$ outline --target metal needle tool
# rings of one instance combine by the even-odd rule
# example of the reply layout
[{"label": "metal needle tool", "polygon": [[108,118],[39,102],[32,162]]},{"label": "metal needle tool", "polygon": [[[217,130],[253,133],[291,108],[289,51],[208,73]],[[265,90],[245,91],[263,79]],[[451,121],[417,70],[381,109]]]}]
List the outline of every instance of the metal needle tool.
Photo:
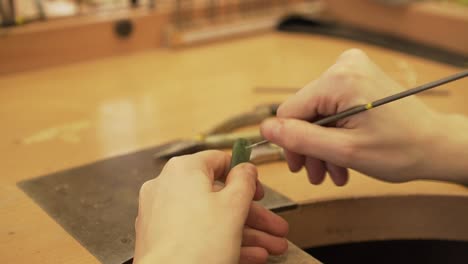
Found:
[{"label": "metal needle tool", "polygon": [[[335,122],[339,120],[371,109],[406,97],[412,95],[416,94],[423,91],[434,88],[439,86],[468,76],[468,69],[458,73],[423,85],[377,100],[373,102],[361,105],[356,106],[328,117],[319,120],[313,123],[313,124],[322,126],[331,123]],[[252,144],[245,148],[253,148],[265,144],[269,142],[268,140],[265,140]]]}]

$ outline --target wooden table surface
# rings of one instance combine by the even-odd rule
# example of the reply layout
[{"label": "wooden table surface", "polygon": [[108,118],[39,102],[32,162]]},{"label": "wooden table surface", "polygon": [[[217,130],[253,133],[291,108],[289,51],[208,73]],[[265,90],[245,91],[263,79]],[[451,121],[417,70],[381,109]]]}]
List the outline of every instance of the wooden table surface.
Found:
[{"label": "wooden table surface", "polygon": [[[176,138],[189,137],[207,129],[228,117],[261,103],[282,102],[288,94],[255,94],[252,89],[259,86],[288,87],[301,87],[318,76],[333,63],[340,53],[351,47],[361,48],[389,74],[408,87],[451,74],[460,69],[403,54],[355,42],[309,35],[291,35],[279,33],[269,33],[231,41],[214,43],[178,50],[152,50],[131,55],[0,77],[0,119],[2,128],[0,134],[0,215],[0,254],[5,263],[95,263],[99,262],[15,185],[19,181],[162,143]],[[301,246],[322,245],[339,242],[394,238],[444,238],[468,240],[468,232],[459,228],[468,221],[468,214],[454,211],[461,208],[467,213],[468,188],[454,184],[419,181],[402,184],[384,183],[353,172],[349,184],[344,187],[334,187],[328,178],[320,187],[308,184],[304,173],[294,174],[289,172],[284,162],[260,166],[261,181],[302,205],[298,210],[283,214],[291,223],[291,240]],[[428,104],[444,112],[458,112],[468,115],[468,80],[462,80],[439,89],[449,91],[449,96],[421,96]],[[434,220],[418,222],[434,215]]]}]

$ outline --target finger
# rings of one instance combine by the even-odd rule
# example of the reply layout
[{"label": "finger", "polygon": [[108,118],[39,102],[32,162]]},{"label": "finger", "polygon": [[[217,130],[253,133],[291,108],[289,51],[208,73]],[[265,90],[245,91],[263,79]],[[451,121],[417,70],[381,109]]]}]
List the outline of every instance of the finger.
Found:
[{"label": "finger", "polygon": [[288,166],[291,172],[297,172],[301,170],[304,165],[305,161],[305,157],[302,155],[286,150],[284,150],[284,152],[285,158],[288,164]]},{"label": "finger", "polygon": [[359,49],[355,48],[352,48],[345,51],[341,54],[339,56],[336,61],[336,64],[344,63],[348,62],[353,63],[353,67],[354,66],[362,65],[364,61],[365,62],[367,63],[371,62],[369,58],[366,54],[366,53]]},{"label": "finger", "polygon": [[295,119],[271,118],[263,122],[261,126],[262,135],[268,140],[290,151],[300,154],[313,157],[325,161],[330,162],[345,167],[349,163],[350,157],[354,150],[352,144],[354,135],[350,133],[351,129],[346,129],[346,134],[342,129],[327,127],[323,127],[311,124],[307,122]]},{"label": "finger", "polygon": [[217,181],[216,180],[213,184],[212,190],[213,192],[217,192],[223,189],[224,187],[224,183]]},{"label": "finger", "polygon": [[344,186],[347,182],[349,177],[348,174],[349,174],[347,169],[330,163],[326,163],[326,167],[335,185],[340,186]]},{"label": "finger", "polygon": [[279,216],[257,203],[252,203],[246,220],[246,225],[254,229],[260,230],[275,236],[284,237],[287,235],[289,228],[288,224],[283,218]]},{"label": "finger", "polygon": [[[256,184],[256,188],[253,200],[256,201],[263,199],[264,195],[264,190],[263,186],[259,180],[257,178]],[[224,183],[217,181],[216,180],[213,184],[212,192],[217,192],[223,189],[225,185],[224,184]]]},{"label": "finger", "polygon": [[368,72],[370,63],[375,69],[379,69],[368,57],[364,52],[358,49],[349,49],[341,54],[338,58],[335,64],[328,68],[320,78],[308,84],[294,95],[287,99],[277,110],[277,116],[284,118],[293,118],[311,121],[320,115],[325,116],[335,114],[339,109],[347,108],[353,105],[357,105],[358,101],[351,104],[349,92],[347,88],[347,78],[342,78],[344,72],[347,76],[351,72],[359,71]]},{"label": "finger", "polygon": [[310,183],[317,185],[322,183],[325,177],[326,171],[325,165],[323,161],[314,158],[308,157],[307,156],[305,163],[305,167],[307,172],[308,178]]},{"label": "finger", "polygon": [[264,190],[263,186],[259,180],[257,178],[256,183],[256,188],[253,200],[255,201],[259,201],[259,200],[263,199],[264,195]]},{"label": "finger", "polygon": [[259,247],[263,248],[267,250],[269,254],[276,255],[280,255],[285,253],[288,247],[287,241],[284,237],[280,237],[274,236],[265,232],[254,229],[248,227],[244,227],[243,234],[242,246],[249,247]]},{"label": "finger", "polygon": [[256,167],[252,164],[248,163],[242,163],[232,168],[227,177],[224,189],[220,193],[228,199],[229,203],[237,209],[242,208],[241,212],[243,216],[247,216],[249,206],[253,199],[256,192],[256,184],[258,175]]},{"label": "finger", "polygon": [[267,262],[268,257],[268,253],[266,249],[259,247],[242,247],[240,253],[240,259],[239,263],[242,264],[263,264]]},{"label": "finger", "polygon": [[284,118],[295,118],[299,119],[310,120],[318,115],[318,106],[320,102],[321,98],[318,94],[317,79],[308,84],[303,88],[280,105],[277,111],[277,116]]},{"label": "finger", "polygon": [[161,174],[169,180],[178,180],[191,181],[191,184],[202,183],[206,188],[211,190],[214,180],[222,180],[225,176],[229,168],[231,156],[223,151],[213,150],[208,150],[189,155],[180,156],[172,158],[167,162]]},{"label": "finger", "polygon": [[155,179],[149,180],[143,183],[141,187],[140,187],[138,200],[138,216],[141,218],[145,218],[145,213],[151,211],[149,207],[153,204],[154,197],[157,189],[158,180],[157,178]]},{"label": "finger", "polygon": [[145,225],[149,224],[145,222],[146,214],[151,211],[151,206],[153,203],[155,192],[156,192],[158,179],[153,179],[144,183],[141,187],[139,193],[138,212],[137,216],[135,220],[135,242],[137,246],[135,248],[135,258],[137,262],[141,255],[144,250],[144,244],[142,240],[143,233],[146,229]]}]

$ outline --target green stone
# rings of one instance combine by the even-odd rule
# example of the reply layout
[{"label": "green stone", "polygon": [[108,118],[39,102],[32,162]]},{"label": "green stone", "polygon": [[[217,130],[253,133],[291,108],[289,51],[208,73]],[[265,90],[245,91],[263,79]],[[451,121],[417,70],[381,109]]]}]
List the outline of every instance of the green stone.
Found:
[{"label": "green stone", "polygon": [[232,151],[232,157],[231,161],[230,168],[231,169],[237,165],[244,162],[250,162],[251,148],[247,148],[247,146],[251,145],[250,141],[246,139],[240,138],[234,142],[234,143]]}]

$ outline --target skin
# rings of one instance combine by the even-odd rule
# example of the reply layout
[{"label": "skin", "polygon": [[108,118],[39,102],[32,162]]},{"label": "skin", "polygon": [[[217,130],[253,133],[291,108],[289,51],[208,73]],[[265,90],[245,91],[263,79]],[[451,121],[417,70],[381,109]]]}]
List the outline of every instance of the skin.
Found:
[{"label": "skin", "polygon": [[[321,76],[309,84],[282,104],[278,110],[277,117],[266,120],[261,126],[261,132],[266,139],[284,148],[290,170],[296,172],[305,166],[311,183],[318,184],[324,180],[327,170],[336,185],[341,186],[347,183],[349,168],[388,182],[402,182],[419,179],[427,179],[468,183],[468,167],[465,162],[468,155],[468,119],[464,116],[443,114],[433,111],[414,96],[341,120],[330,127],[319,127],[309,122],[400,91],[404,88],[384,74],[361,50],[349,50],[342,54],[334,65]],[[269,254],[281,254],[287,250],[286,236],[289,226],[283,219],[253,202],[263,197],[263,191],[258,181],[256,167],[247,163],[239,164],[228,173],[231,156],[219,151],[207,151],[171,159],[157,178],[144,184],[140,192],[139,211],[135,226],[136,238],[135,263],[237,263],[248,264],[265,263]],[[225,185],[218,184],[216,180],[225,181]]]},{"label": "skin", "polygon": [[[288,231],[288,225],[285,220],[252,201],[263,198],[263,190],[257,179],[257,171],[254,165],[247,163],[242,163],[236,166],[228,173],[231,156],[221,151],[206,151],[191,155],[183,156],[171,159],[157,178],[145,183],[140,190],[139,211],[136,223],[136,238],[135,263],[237,263],[248,264],[265,263],[269,254],[278,255],[287,251],[287,241],[285,237]],[[225,185],[218,184],[215,180],[225,180]]]},{"label": "skin", "polygon": [[360,50],[353,49],[343,53],[334,64],[326,72],[283,103],[278,109],[277,117],[265,121],[261,126],[261,132],[266,139],[284,148],[290,170],[296,172],[305,166],[311,183],[320,184],[324,179],[327,171],[336,185],[340,186],[345,185],[348,180],[348,167],[368,175],[389,182],[404,182],[419,179],[425,179],[468,183],[468,167],[465,162],[468,155],[468,121],[466,117],[439,113],[431,109],[414,96],[340,120],[331,127],[321,127],[307,122],[331,115],[357,105],[364,104],[389,95],[402,91],[403,87],[391,79]]}]

